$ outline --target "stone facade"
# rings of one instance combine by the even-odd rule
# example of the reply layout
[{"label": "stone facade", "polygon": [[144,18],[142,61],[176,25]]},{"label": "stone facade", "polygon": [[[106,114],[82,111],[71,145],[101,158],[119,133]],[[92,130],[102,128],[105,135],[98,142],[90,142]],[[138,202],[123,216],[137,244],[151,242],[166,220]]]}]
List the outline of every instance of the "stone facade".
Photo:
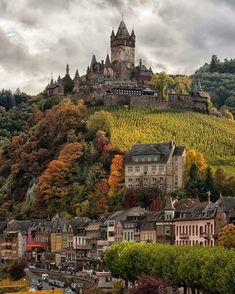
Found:
[{"label": "stone facade", "polygon": [[131,151],[126,154],[125,159],[125,186],[129,188],[134,187],[157,187],[162,190],[169,192],[176,190],[183,187],[183,178],[185,165],[186,155],[186,151],[184,147],[177,147],[173,141],[168,143],[154,144],[139,144],[132,147]]}]

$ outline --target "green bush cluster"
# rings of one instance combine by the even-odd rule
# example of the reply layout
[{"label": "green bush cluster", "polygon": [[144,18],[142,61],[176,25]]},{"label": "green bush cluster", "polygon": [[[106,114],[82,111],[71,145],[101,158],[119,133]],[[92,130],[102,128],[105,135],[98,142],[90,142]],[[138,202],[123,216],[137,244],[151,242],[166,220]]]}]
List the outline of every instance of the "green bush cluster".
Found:
[{"label": "green bush cluster", "polygon": [[235,254],[234,250],[227,250],[216,247],[210,248],[197,246],[193,247],[189,246],[174,246],[152,243],[145,244],[124,242],[111,246],[106,252],[104,258],[105,264],[112,273],[114,277],[118,277],[133,282],[141,275],[149,275],[166,280],[173,288],[191,288],[193,293],[197,290],[201,290],[206,294],[229,294],[235,293]]}]

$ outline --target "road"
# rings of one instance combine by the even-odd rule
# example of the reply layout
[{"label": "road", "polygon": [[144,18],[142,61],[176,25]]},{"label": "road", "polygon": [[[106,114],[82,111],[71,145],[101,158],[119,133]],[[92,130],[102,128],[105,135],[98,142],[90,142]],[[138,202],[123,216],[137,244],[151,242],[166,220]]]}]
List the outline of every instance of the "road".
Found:
[{"label": "road", "polygon": [[[32,272],[27,268],[25,271],[27,276],[28,276],[30,283],[32,282],[30,281],[36,281],[38,283],[39,278],[41,281],[43,280],[41,280],[41,276],[37,275],[36,274]],[[42,286],[43,284],[43,289],[41,290],[48,290],[53,288],[51,287],[50,287],[48,283],[42,282]]]}]

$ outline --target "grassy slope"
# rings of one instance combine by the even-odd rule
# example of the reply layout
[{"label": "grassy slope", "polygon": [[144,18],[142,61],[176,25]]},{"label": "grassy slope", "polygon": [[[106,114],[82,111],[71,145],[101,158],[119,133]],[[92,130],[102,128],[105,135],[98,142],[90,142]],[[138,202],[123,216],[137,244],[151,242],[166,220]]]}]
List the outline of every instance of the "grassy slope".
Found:
[{"label": "grassy slope", "polygon": [[214,167],[222,166],[227,173],[235,175],[235,122],[229,121],[225,119],[204,115],[198,113],[184,112],[162,112],[158,110],[131,108],[133,109],[115,108],[105,109],[111,112],[115,119],[115,125],[112,130],[111,139],[113,144],[125,151],[129,150],[132,145],[138,143],[147,143],[162,142],[171,140],[175,141],[177,145],[183,145],[192,150],[192,148],[204,153],[209,163]]}]

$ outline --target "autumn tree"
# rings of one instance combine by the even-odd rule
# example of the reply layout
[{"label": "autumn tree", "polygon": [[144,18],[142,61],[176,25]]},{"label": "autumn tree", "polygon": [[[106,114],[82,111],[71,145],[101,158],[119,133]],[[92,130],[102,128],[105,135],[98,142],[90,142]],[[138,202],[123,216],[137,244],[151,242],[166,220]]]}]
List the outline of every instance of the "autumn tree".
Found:
[{"label": "autumn tree", "polygon": [[167,93],[168,88],[173,87],[174,83],[174,82],[173,78],[172,78],[164,72],[162,72],[158,74],[154,74],[152,78],[151,84],[155,86],[157,89],[159,93],[160,98],[164,100],[168,100]]},{"label": "autumn tree", "polygon": [[119,188],[119,184],[123,181],[123,156],[121,155],[115,155],[112,161],[110,172],[110,177],[109,175],[108,183],[110,187],[110,196],[111,196],[116,192],[117,192]]},{"label": "autumn tree", "polygon": [[204,156],[205,155],[193,149],[187,151],[186,164],[185,171],[186,169],[186,178],[189,174],[190,169],[192,165],[192,164],[196,164],[200,172],[205,172],[207,168],[207,165],[206,160]]},{"label": "autumn tree", "polygon": [[138,278],[134,286],[130,289],[129,293],[132,294],[167,294],[166,282],[162,280],[158,279],[156,279],[152,276],[146,275],[145,275],[138,277]]},{"label": "autumn tree", "polygon": [[91,132],[95,133],[100,130],[105,132],[109,135],[114,124],[114,119],[111,113],[106,111],[101,110],[101,111],[96,112],[90,116],[90,117],[87,123],[88,128]]},{"label": "autumn tree", "polygon": [[[73,143],[70,143],[64,146],[59,155],[57,160],[51,161],[46,169],[42,175],[39,179],[39,187],[37,195],[37,199],[39,204],[45,203],[49,206],[53,206],[52,203],[54,204],[60,202],[61,199],[69,197],[69,189],[70,185],[73,180],[73,173],[78,172],[79,168],[79,159],[82,153],[82,145],[77,142]],[[54,207],[55,208],[49,207],[52,209],[60,209],[59,205]]]},{"label": "autumn tree", "polygon": [[219,246],[229,249],[235,248],[235,225],[231,224],[227,224],[229,225],[224,226],[221,230],[218,236],[218,242]]},{"label": "autumn tree", "polygon": [[182,76],[176,76],[174,79],[174,91],[177,93],[183,94],[187,94],[189,93],[191,89],[192,81],[188,76],[184,75]]}]

